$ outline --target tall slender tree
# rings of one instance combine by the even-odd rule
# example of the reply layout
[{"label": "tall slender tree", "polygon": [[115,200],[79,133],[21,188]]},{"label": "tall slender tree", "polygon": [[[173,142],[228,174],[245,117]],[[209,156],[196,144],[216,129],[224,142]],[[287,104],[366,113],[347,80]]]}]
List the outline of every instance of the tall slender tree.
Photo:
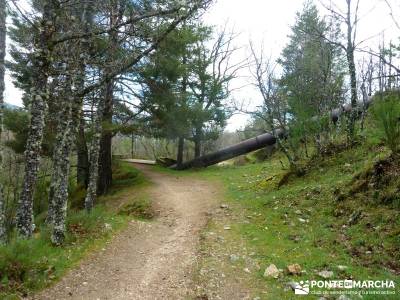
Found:
[{"label": "tall slender tree", "polygon": [[30,104],[31,115],[28,138],[25,153],[25,171],[22,190],[20,196],[17,214],[17,224],[18,232],[21,237],[27,238],[31,237],[35,227],[33,217],[33,197],[39,169],[41,149],[48,101],[49,97],[48,80],[53,53],[53,45],[51,42],[56,28],[55,24],[57,17],[57,12],[59,9],[58,2],[54,1],[44,1],[43,6],[42,17],[36,26],[34,43],[35,51],[32,60],[32,68],[34,75],[31,79]]},{"label": "tall slender tree", "polygon": [[[0,0],[0,171],[3,175],[3,148],[2,135],[3,123],[4,107],[5,75],[5,64],[6,42],[6,0]],[[0,244],[6,242],[5,205],[4,201],[3,188],[2,177],[0,175]]]},{"label": "tall slender tree", "polygon": [[[344,74],[340,56],[341,49],[337,46],[329,42],[321,36],[330,36],[333,41],[335,37],[335,27],[330,27],[319,15],[316,6],[311,2],[306,2],[302,12],[298,13],[296,23],[292,28],[292,32],[289,44],[285,47],[279,60],[283,70],[283,75],[280,80],[280,84],[287,98],[292,118],[291,125],[292,123],[296,130],[291,130],[291,134],[297,131],[300,135],[297,140],[301,140],[305,141],[307,135],[314,133],[317,149],[321,150],[322,145],[321,134],[324,127],[323,119],[319,117],[326,113],[330,110],[339,106],[343,98],[343,82]],[[299,148],[295,144],[292,149]]]}]

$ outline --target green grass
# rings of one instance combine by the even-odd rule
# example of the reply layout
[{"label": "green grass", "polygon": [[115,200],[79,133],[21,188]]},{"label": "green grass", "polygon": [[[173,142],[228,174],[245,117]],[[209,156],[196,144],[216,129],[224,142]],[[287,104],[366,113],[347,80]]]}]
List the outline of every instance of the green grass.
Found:
[{"label": "green grass", "polygon": [[[345,190],[351,182],[354,175],[372,166],[374,161],[387,156],[388,152],[384,149],[378,150],[375,145],[365,144],[311,164],[306,176],[299,178],[291,177],[287,184],[277,189],[276,184],[286,171],[282,169],[280,160],[285,161],[279,154],[275,154],[274,158],[264,163],[250,164],[240,167],[212,167],[199,172],[193,171],[187,172],[186,177],[196,174],[210,180],[222,181],[226,187],[226,197],[234,216],[231,221],[231,231],[219,231],[225,238],[228,249],[234,244],[244,243],[240,248],[252,249],[254,253],[252,257],[261,268],[257,271],[250,273],[247,282],[253,291],[253,296],[263,299],[295,299],[299,297],[292,292],[284,289],[286,282],[319,279],[317,272],[323,270],[334,271],[333,279],[380,280],[395,280],[398,294],[392,298],[383,296],[378,299],[398,299],[399,293],[400,277],[388,269],[398,265],[400,250],[399,230],[400,226],[399,211],[389,206],[369,201],[357,196],[338,202],[335,196],[336,190]],[[281,269],[297,262],[306,273],[297,276],[285,274],[278,279],[269,279],[262,276],[267,265],[274,264]],[[349,218],[356,211],[362,211],[362,217],[356,224],[348,225]],[[244,267],[243,260],[224,270],[237,276],[237,267]],[[215,268],[222,267],[212,256],[202,263],[204,267],[213,263]],[[222,225],[217,222],[211,224],[208,231],[218,231]],[[221,256],[228,254],[227,249],[219,249]],[[347,266],[347,270],[338,270],[339,265]],[[362,299],[377,299],[373,294]],[[206,247],[214,247],[213,243],[207,243]]]},{"label": "green grass", "polygon": [[[66,272],[75,265],[90,252],[100,248],[118,231],[124,228],[133,217],[142,218],[141,212],[150,212],[150,201],[142,201],[146,196],[136,196],[137,191],[143,192],[142,188],[148,183],[141,174],[129,164],[121,163],[116,166],[113,187],[110,194],[99,198],[98,203],[90,214],[78,209],[69,209],[67,224],[68,231],[65,244],[61,247],[56,247],[51,244],[49,231],[43,224],[33,238],[29,240],[21,240],[13,239],[8,245],[0,247],[0,298],[11,299],[20,297],[41,289],[60,279]],[[122,202],[140,207],[140,211],[135,211],[135,214],[118,214],[119,206]]]}]

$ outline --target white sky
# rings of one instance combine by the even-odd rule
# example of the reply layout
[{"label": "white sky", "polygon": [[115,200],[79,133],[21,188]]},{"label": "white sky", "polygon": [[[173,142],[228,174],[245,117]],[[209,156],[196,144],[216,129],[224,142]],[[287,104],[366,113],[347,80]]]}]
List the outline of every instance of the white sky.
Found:
[{"label": "white sky", "polygon": [[[267,53],[277,58],[288,40],[287,36],[290,32],[290,26],[294,24],[296,12],[302,9],[304,0],[216,0],[215,4],[204,16],[205,23],[221,27],[228,22],[229,26],[234,28],[235,32],[240,33],[236,41],[237,46],[243,47],[243,50],[237,52],[237,60],[241,60],[249,56],[248,45],[250,39],[256,46],[264,43],[264,49]],[[360,0],[360,14],[362,18],[359,24],[359,41],[372,37],[365,44],[373,48],[378,45],[380,32],[385,32],[385,41],[393,40],[399,43],[400,32],[389,15],[390,11],[384,0]],[[241,77],[233,83],[233,87],[244,87],[232,93],[232,97],[238,102],[243,102],[249,111],[262,102],[255,88],[250,85],[250,75],[248,70],[242,70]],[[6,85],[5,98],[7,102],[17,105],[21,105],[21,92],[13,86],[10,77],[6,75]],[[244,126],[249,118],[246,114],[236,114],[229,120],[227,130],[233,131]],[[388,0],[392,7],[395,16],[400,20],[400,0]],[[342,7],[346,0],[330,0],[334,5]],[[329,0],[321,0],[328,4]],[[319,5],[323,14],[323,8]],[[319,0],[314,0],[318,4]]]}]

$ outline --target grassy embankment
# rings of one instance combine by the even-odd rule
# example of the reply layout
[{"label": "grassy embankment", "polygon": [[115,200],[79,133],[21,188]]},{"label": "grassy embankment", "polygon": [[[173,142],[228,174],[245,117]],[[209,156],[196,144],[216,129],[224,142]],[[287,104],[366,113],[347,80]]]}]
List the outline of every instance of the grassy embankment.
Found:
[{"label": "grassy embankment", "polygon": [[[334,272],[329,279],[377,280],[395,280],[397,290],[396,296],[363,296],[363,299],[399,299],[400,273],[400,195],[399,190],[400,186],[398,162],[391,165],[391,170],[385,170],[382,178],[376,178],[379,166],[387,161],[388,151],[374,140],[349,150],[340,151],[324,158],[308,162],[308,171],[304,177],[290,177],[287,183],[278,188],[278,183],[288,171],[282,169],[281,161],[286,161],[278,152],[268,161],[240,166],[211,167],[205,170],[185,172],[181,176],[200,176],[209,180],[222,182],[225,187],[226,203],[216,212],[203,236],[201,250],[203,258],[198,270],[199,295],[227,297],[232,294],[231,290],[251,290],[251,299],[298,299],[287,283],[311,280],[324,280],[318,273],[322,271]],[[264,277],[264,271],[272,263],[282,270],[278,278]],[[289,274],[286,267],[297,263],[302,271],[298,274]],[[359,299],[358,296],[347,296],[352,299]],[[314,295],[311,299],[319,298]]]},{"label": "grassy embankment", "polygon": [[151,217],[150,202],[146,195],[144,189],[148,183],[139,171],[135,170],[132,166],[126,163],[122,163],[115,166],[113,188],[107,195],[99,198],[98,203],[89,215],[82,209],[84,196],[84,191],[78,189],[71,193],[70,207],[67,224],[68,232],[65,244],[61,247],[52,246],[50,242],[50,233],[43,223],[44,216],[38,216],[36,221],[38,229],[33,239],[24,241],[14,239],[6,246],[0,247],[0,299],[18,299],[22,296],[41,289],[60,279],[66,271],[78,264],[80,260],[92,251],[102,248],[113,235],[125,227],[132,218],[145,219]]}]

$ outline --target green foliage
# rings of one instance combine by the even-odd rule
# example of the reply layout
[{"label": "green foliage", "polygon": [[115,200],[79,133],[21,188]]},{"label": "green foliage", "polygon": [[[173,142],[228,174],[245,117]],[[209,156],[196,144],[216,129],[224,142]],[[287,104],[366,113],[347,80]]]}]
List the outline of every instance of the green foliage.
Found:
[{"label": "green foliage", "polygon": [[15,152],[20,154],[24,152],[28,133],[29,116],[27,112],[23,110],[17,110],[11,109],[13,110],[6,109],[4,115],[4,126],[6,130],[10,130],[13,134],[13,139],[5,142],[6,146],[10,148]]},{"label": "green foliage", "polygon": [[393,153],[398,153],[400,150],[400,96],[396,94],[390,94],[382,96],[377,95],[372,108],[372,110],[375,122],[377,126],[380,130],[383,135],[383,139],[386,145],[390,148]]},{"label": "green foliage", "polygon": [[[121,216],[116,216],[106,211],[104,207],[99,206],[94,208],[92,213],[88,215],[83,211],[71,215],[68,219],[68,234],[66,243],[64,247],[56,247],[52,246],[49,238],[49,233],[44,227],[32,240],[14,240],[5,246],[0,246],[0,297],[14,293],[23,294],[29,291],[39,289],[49,285],[53,281],[59,278],[75,263],[85,255],[87,251],[97,245],[102,245],[114,230],[116,230],[125,224],[125,219]],[[106,229],[105,224],[111,224]]]},{"label": "green foliage", "polygon": [[338,39],[338,27],[334,24],[328,24],[319,16],[317,8],[311,1],[307,1],[302,12],[298,12],[296,22],[293,27],[289,42],[282,52],[279,62],[283,69],[283,74],[279,81],[280,95],[288,104],[288,125],[289,131],[288,150],[292,151],[294,161],[308,153],[308,145],[316,144],[318,152],[330,139],[331,129],[329,125],[329,110],[339,107],[343,100],[344,66],[341,56],[341,49],[333,43],[328,42],[323,36],[328,36],[333,40]]},{"label": "green foliage", "polygon": [[133,168],[131,164],[118,161],[113,161],[113,190],[118,190],[125,187],[136,186],[141,184],[145,182],[145,179],[139,170]]},{"label": "green foliage", "polygon": [[[26,110],[20,109],[6,109],[4,112],[4,125],[5,129],[10,131],[14,134],[11,140],[6,141],[5,145],[13,150],[15,153],[20,154],[24,153],[25,147],[29,132],[29,126],[30,118],[29,114]],[[54,133],[52,127],[47,127],[45,130],[45,134],[42,145],[42,154],[46,156],[51,156],[53,149],[54,137]]]},{"label": "green foliage", "polygon": [[154,217],[154,213],[151,204],[151,200],[146,196],[147,197],[142,197],[133,199],[133,200],[126,204],[119,210],[119,214],[123,215],[132,216],[133,216],[140,219],[151,219]]},{"label": "green foliage", "polygon": [[152,216],[150,199],[145,196],[131,199],[122,207],[126,208],[126,213],[116,214],[113,201],[117,198],[123,198],[126,194],[133,195],[135,190],[144,180],[139,171],[133,168],[131,164],[125,163],[114,164],[116,177],[111,195],[107,195],[99,199],[100,204],[96,205],[90,214],[83,210],[76,209],[78,200],[82,195],[84,189],[78,187],[69,197],[73,207],[67,217],[67,235],[65,243],[62,247],[54,247],[50,241],[50,232],[44,223],[45,211],[35,218],[39,228],[32,239],[28,240],[17,239],[13,235],[8,245],[0,246],[0,299],[15,293],[19,295],[40,289],[63,276],[67,270],[86,255],[88,251],[101,246],[108,240],[115,231],[123,228],[132,217],[149,218]]},{"label": "green foliage", "polygon": [[321,36],[330,36],[337,37],[336,27],[332,24],[327,24],[319,15],[316,6],[310,2],[306,2],[302,12],[297,14],[297,19],[295,24],[292,28],[292,32],[289,43],[285,48],[279,61],[283,68],[284,73],[280,83],[288,96],[288,101],[291,112],[295,118],[303,119],[318,115],[330,109],[338,106],[342,97],[343,73],[343,65],[340,60],[340,49],[327,41]]}]

